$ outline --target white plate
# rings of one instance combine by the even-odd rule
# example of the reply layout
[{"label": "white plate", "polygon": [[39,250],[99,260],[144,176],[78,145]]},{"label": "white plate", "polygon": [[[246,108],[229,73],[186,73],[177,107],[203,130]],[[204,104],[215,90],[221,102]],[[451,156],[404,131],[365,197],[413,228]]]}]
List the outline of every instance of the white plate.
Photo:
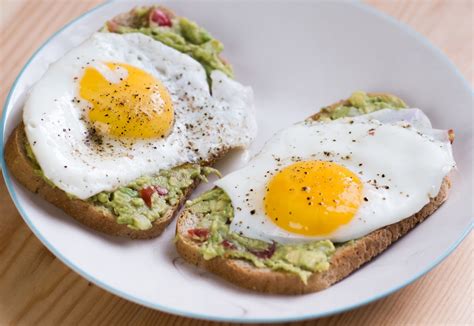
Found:
[{"label": "white plate", "polygon": [[[194,2],[165,3],[182,15],[192,18],[207,28],[226,45],[225,55],[234,65],[238,80],[254,87],[260,127],[259,136],[249,151],[253,153],[277,130],[312,114],[322,106],[348,96],[354,90],[381,91],[397,94],[413,106],[421,108],[429,115],[436,127],[445,129],[452,128],[457,132],[454,152],[459,168],[453,179],[454,184],[450,198],[430,219],[423,223],[379,257],[345,280],[322,292],[297,297],[262,295],[239,289],[207,273],[185,264],[178,256],[173,245],[174,225],[169,226],[165,233],[157,239],[146,241],[134,241],[104,236],[82,226],[56,208],[19,186],[6,170],[2,156],[5,181],[15,204],[28,225],[42,242],[69,267],[99,286],[122,297],[149,307],[189,317],[242,322],[276,322],[319,317],[353,308],[383,297],[410,283],[434,267],[454,249],[472,228],[472,112],[473,94],[471,88],[447,58],[420,36],[386,16],[359,4],[319,2]],[[25,93],[46,69],[48,65],[100,27],[104,20],[131,8],[136,2],[117,1],[104,4],[75,20],[49,39],[27,63],[14,85],[5,104],[2,125],[2,145],[20,119]],[[226,173],[242,164],[244,153],[235,153],[218,166]]]}]

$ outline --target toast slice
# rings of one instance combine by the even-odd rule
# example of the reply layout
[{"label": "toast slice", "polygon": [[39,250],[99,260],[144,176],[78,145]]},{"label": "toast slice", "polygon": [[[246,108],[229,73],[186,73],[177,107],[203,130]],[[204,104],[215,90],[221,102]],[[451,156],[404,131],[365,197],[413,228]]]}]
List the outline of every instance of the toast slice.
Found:
[{"label": "toast slice", "polygon": [[[24,186],[29,190],[36,193],[80,222],[93,229],[110,235],[126,237],[133,239],[147,239],[159,236],[174,217],[188,197],[201,180],[200,176],[193,178],[194,182],[185,189],[181,189],[182,194],[176,204],[171,205],[163,216],[153,222],[151,228],[144,230],[134,229],[117,222],[117,216],[110,210],[86,200],[82,200],[72,197],[65,192],[49,183],[42,175],[37,173],[38,168],[27,152],[27,140],[23,123],[20,123],[11,134],[5,146],[5,160],[11,174]],[[232,77],[232,66],[219,55],[223,48],[220,42],[210,37],[205,30],[184,18],[176,15],[171,9],[161,6],[148,6],[146,7],[137,7],[125,13],[120,14],[107,21],[101,31],[117,33],[141,32],[153,27],[157,27],[159,32],[155,32],[151,36],[155,39],[184,53],[193,57],[202,64],[206,63],[202,58],[194,56],[192,52],[184,52],[171,41],[163,42],[167,37],[161,38],[162,34],[166,36],[166,28],[160,29],[161,24],[153,21],[152,15],[157,11],[166,18],[169,24],[180,24],[182,19],[190,26],[201,34],[206,36],[206,40],[183,36],[183,42],[187,42],[193,47],[205,47],[207,41],[220,46],[211,47],[217,58],[216,69],[221,69]],[[229,148],[222,148],[220,152],[208,161],[199,163],[204,167],[210,166],[216,161],[225,155]],[[204,66],[207,72],[212,67]]]},{"label": "toast slice", "polygon": [[[325,271],[312,273],[306,283],[296,274],[264,268],[258,268],[248,261],[219,256],[206,261],[200,250],[201,242],[189,236],[188,231],[198,227],[199,217],[186,208],[178,218],[176,229],[176,247],[178,252],[187,262],[207,270],[241,287],[260,292],[276,294],[302,294],[320,291],[345,278],[388,248],[393,243],[431,215],[447,198],[450,186],[449,178],[445,177],[438,194],[417,213],[397,223],[376,230],[361,238],[337,247],[329,261],[330,267]],[[318,120],[327,119],[340,104],[348,104],[348,100],[343,100],[325,108],[308,119]],[[372,94],[368,96],[391,96],[388,94]]]},{"label": "toast slice", "polygon": [[[200,182],[200,178],[195,178],[193,183],[188,188],[184,190],[182,195],[177,204],[170,207],[164,215],[152,223],[152,228],[145,230],[139,230],[133,229],[124,224],[117,223],[116,217],[112,212],[90,202],[70,197],[67,193],[60,189],[51,185],[40,175],[36,171],[35,163],[28,157],[25,146],[27,141],[23,123],[20,123],[14,130],[10,136],[5,146],[5,160],[11,174],[24,186],[29,190],[39,195],[49,202],[58,207],[71,216],[80,222],[93,229],[111,235],[131,238],[134,239],[147,239],[156,237],[160,235],[166,227],[173,219],[181,207],[193,190]],[[210,165],[222,156],[228,151],[224,149],[211,161],[202,164]]]}]

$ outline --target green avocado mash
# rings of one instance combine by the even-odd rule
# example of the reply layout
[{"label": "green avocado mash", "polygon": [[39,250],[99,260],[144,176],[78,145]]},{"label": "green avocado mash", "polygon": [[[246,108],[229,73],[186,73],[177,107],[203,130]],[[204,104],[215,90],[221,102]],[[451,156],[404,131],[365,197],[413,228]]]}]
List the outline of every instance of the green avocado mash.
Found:
[{"label": "green avocado mash", "polygon": [[[111,212],[116,216],[117,223],[124,224],[133,229],[142,230],[146,230],[152,227],[152,223],[166,214],[169,208],[178,203],[185,190],[197,179],[207,181],[207,176],[213,173],[219,175],[218,171],[209,167],[203,167],[197,164],[186,164],[167,170],[162,170],[153,175],[143,176],[135,180],[126,186],[117,189],[111,192],[102,192],[87,199],[91,203]],[[37,162],[29,143],[25,143],[25,148],[27,156],[33,163],[35,167],[35,173],[42,178],[51,186],[56,187],[44,174]],[[146,188],[150,188],[149,196],[149,203],[147,204],[142,196],[141,190]],[[159,187],[161,194],[154,190]],[[72,195],[68,194],[71,199],[75,197]]]},{"label": "green avocado mash", "polygon": [[327,240],[301,244],[284,245],[276,243],[271,244],[258,240],[245,237],[230,231],[229,224],[233,217],[233,208],[230,199],[224,191],[219,188],[214,188],[193,201],[188,201],[187,206],[192,213],[200,217],[199,223],[196,229],[190,230],[190,236],[198,240],[203,233],[199,233],[199,230],[208,230],[208,235],[203,238],[201,249],[204,259],[211,259],[217,256],[224,256],[230,258],[243,259],[251,262],[257,267],[266,267],[272,269],[285,271],[297,274],[305,283],[311,274],[329,269],[329,258],[335,252],[335,247],[331,241]]},{"label": "green avocado mash", "polygon": [[[126,15],[126,20],[123,15],[106,23],[102,30],[103,32],[128,33],[141,33],[149,36],[181,52],[189,55],[202,64],[208,76],[214,70],[220,70],[230,77],[233,77],[232,67],[220,58],[220,54],[223,50],[223,46],[221,42],[215,39],[204,29],[188,19],[171,15],[167,11],[155,6],[156,7],[139,7],[134,9]],[[165,25],[154,22],[152,18],[154,10],[158,10],[165,15],[169,15],[164,19],[169,19]]]},{"label": "green avocado mash", "polygon": [[[277,243],[269,244],[259,240],[247,238],[230,231],[229,225],[233,217],[234,210],[227,194],[221,188],[216,188],[203,194],[195,200],[186,202],[191,212],[199,217],[199,222],[195,229],[188,230],[188,235],[195,240],[202,242],[200,248],[203,257],[208,260],[218,256],[245,260],[257,267],[289,272],[298,275],[305,284],[312,273],[325,271],[329,268],[331,256],[339,246],[350,245],[355,241],[349,241],[345,243],[334,244],[330,240],[318,241],[301,244],[281,244]],[[322,108],[320,120],[330,120],[363,114],[386,108],[391,109],[397,109],[406,108],[406,104],[399,98],[389,95],[369,95],[360,91],[353,93],[349,99],[334,107]]]},{"label": "green avocado mash", "polygon": [[343,101],[340,105],[322,108],[320,114],[320,120],[332,120],[344,117],[347,117],[370,113],[382,109],[400,109],[408,107],[400,98],[392,95],[384,94],[372,96],[362,91],[358,91],[353,93],[347,101]]},{"label": "green avocado mash", "polygon": [[[202,167],[196,164],[187,164],[168,170],[162,170],[154,175],[143,176],[135,180],[126,186],[117,189],[111,192],[102,192],[88,199],[93,203],[101,206],[112,211],[117,218],[117,223],[124,224],[133,229],[146,230],[152,227],[153,222],[166,214],[169,208],[177,204],[182,196],[184,191],[197,179],[207,180],[206,177],[212,173],[219,173],[215,169],[208,167]],[[146,200],[142,195],[141,191],[146,188],[152,189],[149,205],[146,204]],[[154,190],[158,187],[164,192],[160,193]]]},{"label": "green avocado mash", "polygon": [[30,159],[34,166],[34,172],[39,176],[49,185],[54,188],[56,187],[53,182],[52,182],[45,176],[38,163],[35,157],[31,147],[29,143],[27,141],[25,144],[25,149],[27,157]]}]

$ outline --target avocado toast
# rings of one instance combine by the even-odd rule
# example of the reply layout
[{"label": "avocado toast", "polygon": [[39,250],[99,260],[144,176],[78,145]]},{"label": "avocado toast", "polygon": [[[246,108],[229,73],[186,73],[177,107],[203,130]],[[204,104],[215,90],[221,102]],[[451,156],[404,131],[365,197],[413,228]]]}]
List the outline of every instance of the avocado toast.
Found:
[{"label": "avocado toast", "polygon": [[[187,203],[186,208],[178,218],[177,222],[175,243],[178,252],[187,262],[206,269],[239,286],[259,292],[282,294],[303,294],[322,290],[341,280],[381,253],[397,240],[427,218],[446,200],[450,186],[449,178],[445,177],[437,194],[416,213],[400,221],[375,230],[360,238],[338,243],[327,240],[323,240],[306,243],[271,243],[249,238],[231,231],[230,226],[234,213],[234,208],[228,195],[221,189],[217,187],[203,194],[194,200]],[[403,101],[391,94],[365,94],[357,91],[348,99],[326,107],[308,119],[320,121],[337,119],[349,115],[354,116],[386,108],[391,109],[399,109],[407,107]]]},{"label": "avocado toast", "polygon": [[[32,149],[35,143],[30,144],[25,131],[25,124],[20,123],[9,137],[5,149],[5,159],[10,171],[22,185],[58,207],[82,223],[98,231],[113,235],[139,239],[152,238],[161,234],[166,226],[170,223],[181,205],[199,183],[209,174],[218,172],[209,166],[224,155],[232,147],[222,146],[205,159],[178,165],[149,174],[145,174],[133,181],[112,190],[102,191],[86,199],[81,199],[61,189],[47,178]],[[211,72],[217,70],[232,77],[232,67],[218,56],[223,48],[221,43],[196,24],[185,18],[177,16],[169,9],[157,6],[136,8],[129,12],[118,16],[107,22],[102,30],[103,34],[111,32],[118,34],[139,34],[146,35],[197,60],[204,69],[207,81],[211,81]]]},{"label": "avocado toast", "polygon": [[[174,192],[167,192],[163,206],[155,209],[157,217],[150,223],[151,227],[146,223],[143,227],[133,214],[134,207],[127,204],[135,198],[140,198],[140,185],[136,184],[128,187],[123,187],[111,193],[100,194],[86,201],[75,198],[53,185],[42,175],[41,170],[29,153],[27,140],[23,124],[19,124],[9,138],[5,147],[5,160],[10,171],[21,184],[31,191],[39,195],[52,204],[60,208],[69,215],[85,225],[103,233],[135,239],[146,239],[155,237],[160,235],[166,227],[173,219],[181,206],[194,189],[213,169],[205,167],[211,165],[214,161],[202,163],[206,166],[196,165],[187,165],[176,168],[170,171],[164,171],[154,179],[160,179],[161,187],[168,190],[165,186],[172,176],[180,181],[174,188]],[[114,213],[113,208],[114,199],[120,203],[121,198],[126,202],[123,207],[133,209],[131,213],[125,214],[126,218],[119,223],[120,214]],[[140,205],[143,209],[148,210],[146,206]],[[102,200],[101,196],[107,198]]]}]

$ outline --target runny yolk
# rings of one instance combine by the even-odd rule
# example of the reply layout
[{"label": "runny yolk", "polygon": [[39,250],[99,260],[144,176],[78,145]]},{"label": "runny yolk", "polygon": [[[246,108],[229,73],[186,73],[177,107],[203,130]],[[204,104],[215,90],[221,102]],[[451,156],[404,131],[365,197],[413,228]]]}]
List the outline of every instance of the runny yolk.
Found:
[{"label": "runny yolk", "polygon": [[[90,105],[88,116],[89,121],[95,129],[104,134],[119,138],[154,138],[165,137],[171,130],[174,118],[174,111],[170,95],[162,83],[147,72],[127,64],[117,63],[106,63],[105,66],[111,70],[106,73],[115,74],[116,79],[112,81],[92,66],[86,68],[79,85],[79,94],[81,98],[88,101]],[[117,78],[120,72],[123,77]]]},{"label": "runny yolk", "polygon": [[322,161],[301,161],[286,167],[273,176],[267,186],[264,202],[264,208],[267,216],[279,227],[290,232],[307,236],[317,236],[326,235],[334,231],[343,225],[349,223],[356,213],[363,199],[362,190],[363,186],[359,178],[352,172],[343,166],[335,163]]}]

